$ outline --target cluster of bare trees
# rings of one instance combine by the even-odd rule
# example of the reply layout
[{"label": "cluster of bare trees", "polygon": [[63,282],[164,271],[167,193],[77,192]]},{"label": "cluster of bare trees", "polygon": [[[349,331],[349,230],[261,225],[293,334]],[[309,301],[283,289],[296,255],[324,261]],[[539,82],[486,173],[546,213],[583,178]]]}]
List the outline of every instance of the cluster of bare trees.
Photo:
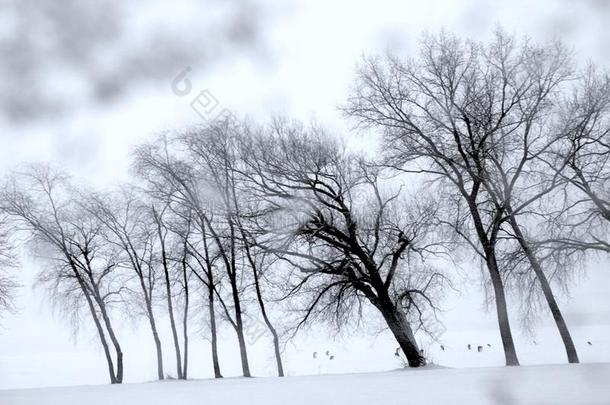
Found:
[{"label": "cluster of bare trees", "polygon": [[105,193],[75,187],[65,175],[40,166],[10,176],[0,195],[2,214],[13,231],[25,236],[45,265],[39,276],[55,301],[74,318],[92,320],[105,354],[112,384],[123,379],[123,354],[115,326],[117,314],[127,311],[145,319],[156,349],[158,379],[165,377],[160,329],[170,327],[177,377],[187,379],[190,322],[195,316],[206,319],[215,377],[222,377],[218,345],[219,328],[226,323],[235,332],[244,376],[251,376],[246,335],[258,318],[270,337],[279,377],[283,375],[282,342],[310,322],[357,326],[374,318],[383,321],[398,343],[412,368],[427,362],[414,337],[418,332],[434,334],[435,315],[458,262],[474,255],[483,266],[495,307],[507,365],[519,365],[509,320],[508,291],[522,294],[528,310],[549,308],[571,363],[579,358],[553,289],[566,286],[587,252],[610,252],[607,230],[610,225],[610,78],[593,67],[578,72],[568,51],[559,43],[539,45],[498,32],[489,43],[466,42],[447,34],[424,37],[418,58],[404,61],[392,56],[363,61],[343,112],[362,127],[381,130],[384,150],[378,156],[354,151],[322,128],[278,119],[266,125],[227,119],[162,137],[134,149],[133,170],[137,181]]},{"label": "cluster of bare trees", "polygon": [[489,43],[465,42],[445,33],[423,39],[419,59],[403,61],[393,57],[365,60],[345,112],[365,126],[382,128],[388,165],[397,171],[421,174],[440,185],[441,196],[449,205],[441,221],[460,235],[485,264],[493,290],[507,365],[518,365],[507,311],[505,284],[516,282],[530,287],[519,291],[539,290],[555,321],[570,362],[579,362],[576,350],[554,295],[550,280],[565,281],[573,273],[576,253],[590,250],[604,250],[608,183],[608,75],[591,67],[582,72],[577,70],[569,52],[559,42],[537,45],[526,39],[520,43],[500,30]]}]

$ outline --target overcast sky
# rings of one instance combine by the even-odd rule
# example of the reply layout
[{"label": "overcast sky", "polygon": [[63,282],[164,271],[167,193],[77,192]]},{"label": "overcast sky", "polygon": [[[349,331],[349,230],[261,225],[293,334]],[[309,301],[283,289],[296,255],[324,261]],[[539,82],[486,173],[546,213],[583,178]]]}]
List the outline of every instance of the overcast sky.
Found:
[{"label": "overcast sky", "polygon": [[[81,181],[90,181],[103,188],[129,178],[129,150],[135,143],[158,133],[191,125],[203,120],[189,105],[201,90],[209,90],[221,105],[258,120],[281,114],[318,122],[343,134],[350,128],[335,108],[345,100],[357,61],[361,56],[391,51],[406,57],[413,56],[423,30],[434,32],[443,28],[462,36],[485,40],[498,25],[518,36],[528,35],[539,41],[559,37],[574,51],[579,64],[589,61],[610,66],[610,0],[472,1],[431,0],[423,1],[277,1],[237,0],[179,1],[91,1],[15,0],[2,3],[0,38],[2,82],[0,86],[0,168],[5,172],[25,161],[48,161],[70,172]],[[67,323],[52,318],[43,297],[31,290],[31,280],[38,264],[26,260],[20,276],[24,286],[18,315],[5,317],[0,334],[0,387],[46,385],[61,381],[61,373],[74,377],[82,370],[89,370],[91,359],[100,357],[93,335],[80,340],[76,357],[61,356],[73,350]],[[569,301],[563,297],[567,315],[575,322],[597,324],[610,322],[610,309],[604,289],[610,282],[605,261],[593,266]],[[447,303],[450,310],[445,316],[448,326],[494,328],[493,316],[481,314],[482,296],[471,296]],[[184,97],[172,92],[173,79],[187,68],[193,91]],[[7,381],[5,368],[18,363],[20,355],[32,359],[29,369]],[[60,374],[57,379],[43,380],[48,366]],[[357,142],[369,144],[372,137],[359,133]],[[96,372],[82,382],[97,382]],[[27,342],[40,345],[33,350]]]}]

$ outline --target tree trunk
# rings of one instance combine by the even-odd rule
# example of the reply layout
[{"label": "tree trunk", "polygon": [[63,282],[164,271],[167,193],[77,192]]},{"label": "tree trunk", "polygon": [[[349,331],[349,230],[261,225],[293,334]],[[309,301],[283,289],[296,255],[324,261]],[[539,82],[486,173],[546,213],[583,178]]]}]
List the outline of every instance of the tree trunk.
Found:
[{"label": "tree trunk", "polygon": [[492,283],[496,307],[497,318],[507,366],[517,366],[519,363],[515,348],[510,325],[503,282],[497,264],[495,253],[495,243],[499,226],[499,222],[495,223],[494,228],[497,232],[493,232],[489,238],[479,213],[476,201],[476,195],[474,187],[471,196],[465,195],[468,203],[469,209],[479,241],[484,251],[486,264]]},{"label": "tree trunk", "polygon": [[155,321],[151,317],[150,322],[154,340],[156,351],[157,359],[157,363],[158,379],[163,381],[164,377],[164,368],[163,363],[162,348]]},{"label": "tree trunk", "polygon": [[[260,285],[258,270],[255,260],[252,256],[248,239],[242,223],[238,215],[236,218],[247,258],[252,269],[255,285],[256,294],[263,318],[266,325],[272,335],[278,375],[279,377],[283,377],[284,373],[279,344],[279,337],[275,328],[268,317]],[[238,201],[237,196],[235,191],[235,187],[232,187],[233,198],[236,213],[239,213]]]},{"label": "tree trunk", "polygon": [[177,378],[182,380],[182,370],[180,349],[173,308],[170,279],[165,246],[165,241],[161,226],[161,219],[153,208],[153,212],[157,226],[157,230],[161,247],[162,264],[164,272],[168,311],[172,333],[176,357]]},{"label": "tree trunk", "polygon": [[102,345],[107,363],[110,380],[111,384],[115,384],[118,383],[114,370],[114,366],[108,343],[105,336],[103,328],[100,322],[97,314],[95,308],[93,301],[89,295],[88,291],[81,280],[79,278],[79,284],[86,298],[90,312],[94,321],[99,338]]},{"label": "tree trunk", "polygon": [[242,367],[243,377],[252,377],[250,372],[246,345],[243,328],[243,323],[241,305],[238,292],[235,278],[231,276],[231,283],[233,299],[235,307],[235,314],[236,332],[238,339]]},{"label": "tree trunk", "polygon": [[276,360],[277,372],[279,377],[283,377],[284,373],[279,342],[279,337],[275,328],[272,324],[267,314],[261,291],[257,273],[256,269],[254,269],[255,286],[257,297],[261,310],[262,315],[265,323],[271,334],[273,338],[274,352]]},{"label": "tree trunk", "polygon": [[557,302],[556,301],[549,282],[536,256],[525,239],[522,231],[514,216],[512,214],[510,218],[510,223],[517,239],[528,259],[540,283],[543,293],[560,334],[565,348],[569,363],[579,363],[577,352],[568,328]]},{"label": "tree trunk", "polygon": [[[231,218],[227,217],[230,230],[230,255],[227,254],[223,247],[223,244],[219,236],[211,225],[210,220],[206,217],[202,217],[207,225],[217,245],[225,265],[226,271],[230,281],[232,293],[232,298],[234,303],[235,319],[234,328],[238,338],[243,376],[247,377],[251,376],[249,368],[246,345],[244,336],[243,327],[242,311],[236,277],[236,273],[235,234],[234,225]],[[210,288],[214,288],[213,283]]]},{"label": "tree trunk", "polygon": [[[250,369],[249,368],[249,364],[245,339],[243,331],[243,327],[240,319],[237,323],[238,327],[237,332],[238,341],[240,350],[240,355],[242,363],[242,372],[244,377],[251,377]],[[241,314],[239,317],[241,318]]]},{"label": "tree trunk", "polygon": [[379,309],[392,333],[406,357],[409,367],[419,367],[425,365],[426,361],[420,352],[418,347],[412,330],[402,310],[395,305],[384,293],[380,293],[375,306]]},{"label": "tree trunk", "polygon": [[208,304],[210,320],[211,344],[212,357],[214,373],[215,378],[222,378],[219,362],[218,351],[217,328],[216,323],[215,311],[214,296],[213,280],[210,280],[209,292],[208,299]]},{"label": "tree trunk", "polygon": [[218,351],[218,346],[217,329],[215,311],[215,300],[214,296],[215,292],[214,275],[213,268],[210,260],[207,239],[205,232],[206,228],[206,224],[205,219],[200,217],[200,224],[202,231],[202,238],[205,256],[204,257],[206,268],[208,295],[208,306],[210,321],[211,345],[212,357],[214,373],[215,378],[221,378],[223,377],[220,369]]},{"label": "tree trunk", "polygon": [[167,302],[168,310],[174,345],[176,358],[177,376],[178,379],[182,379],[182,366],[181,355],[175,319],[174,315],[169,276],[169,273],[166,265],[164,265],[165,280],[166,288]]},{"label": "tree trunk", "polygon": [[82,288],[86,289],[97,304],[99,309],[105,326],[116,353],[116,371],[114,383],[122,384],[123,376],[123,355],[121,347],[115,334],[112,326],[111,321],[106,309],[106,305],[93,276],[93,271],[91,265],[91,259],[85,251],[83,254],[86,265],[86,274],[91,283],[87,286],[78,274],[79,282]]},{"label": "tree trunk", "polygon": [[252,256],[246,235],[240,222],[239,225],[247,257],[251,266],[253,273],[256,294],[263,318],[266,325],[273,337],[274,352],[276,360],[277,371],[279,377],[283,377],[284,373],[279,342],[279,337],[275,328],[268,317],[264,301],[262,294],[257,266]]},{"label": "tree trunk", "polygon": [[494,291],[498,323],[505,356],[505,361],[507,366],[518,366],[519,363],[512,335],[508,314],[504,288],[502,279],[497,267],[497,264],[495,258],[495,253],[487,253],[487,264]]},{"label": "tree trunk", "polygon": [[104,302],[100,298],[98,301],[98,305],[100,306],[100,310],[107,330],[112,343],[115,349],[116,355],[116,362],[117,366],[116,373],[116,383],[122,383],[123,377],[123,355],[121,347],[115,334],[109,317],[106,310]]},{"label": "tree trunk", "polygon": [[71,257],[67,254],[70,266],[86,299],[89,309],[95,324],[98,335],[102,344],[109,371],[111,385],[112,384],[122,383],[122,352],[120,358],[117,355],[117,361],[121,361],[118,365],[120,373],[115,374],[114,366],[112,358],[102,325],[99,319],[95,306],[95,302],[99,304],[99,302],[96,296],[91,296],[92,292],[83,279]]},{"label": "tree trunk", "polygon": [[146,288],[145,282],[140,272],[138,272],[139,279],[144,296],[147,312],[147,316],[151,330],[155,346],[157,359],[157,365],[158,379],[163,381],[164,377],[164,373],[162,352],[162,348],[157,328],[153,310],[150,296]]},{"label": "tree trunk", "polygon": [[249,367],[246,344],[244,335],[242,313],[241,305],[237,283],[237,270],[235,260],[236,256],[235,249],[235,240],[236,242],[234,224],[232,218],[227,217],[230,231],[230,241],[231,257],[230,268],[228,270],[232,292],[232,296],[235,310],[235,319],[236,333],[238,338],[242,367],[243,377],[250,377],[251,375]]},{"label": "tree trunk", "polygon": [[384,316],[389,327],[394,336],[406,357],[409,367],[419,367],[426,364],[425,358],[421,354],[419,349],[414,339],[412,331],[403,314],[399,314],[397,310],[391,311],[384,314]]},{"label": "tree trunk", "polygon": [[274,327],[271,331],[271,332],[273,336],[273,340],[275,355],[278,374],[279,377],[284,377],[284,372],[280,349],[279,338],[275,329]]},{"label": "tree trunk", "polygon": [[186,268],[186,264],[184,263],[183,271],[184,281],[185,303],[183,319],[183,338],[184,356],[182,376],[183,379],[187,379],[188,361],[188,321],[189,299],[189,291],[187,273]]},{"label": "tree trunk", "polygon": [[90,291],[99,308],[105,326],[116,353],[116,366],[115,383],[122,384],[123,376],[123,355],[121,347],[112,327],[111,321],[106,309],[106,305],[98,288],[93,279],[90,265],[90,261],[87,257],[88,276],[91,281]]}]

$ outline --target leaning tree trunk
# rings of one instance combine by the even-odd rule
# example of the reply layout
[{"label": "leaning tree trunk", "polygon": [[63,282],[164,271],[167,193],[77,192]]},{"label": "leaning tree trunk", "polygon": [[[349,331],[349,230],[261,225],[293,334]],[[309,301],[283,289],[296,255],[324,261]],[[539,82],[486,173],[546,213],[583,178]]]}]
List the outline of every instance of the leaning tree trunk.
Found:
[{"label": "leaning tree trunk", "polygon": [[[237,283],[236,276],[235,232],[234,225],[231,218],[227,218],[230,230],[230,254],[227,254],[223,247],[223,244],[219,236],[211,225],[209,218],[204,217],[202,218],[207,225],[218,247],[230,280],[231,289],[234,306],[235,320],[234,326],[238,339],[243,377],[251,377],[249,366],[246,344],[244,336],[242,312]],[[212,284],[209,288],[215,288]]]},{"label": "leaning tree trunk", "polygon": [[275,328],[269,319],[262,294],[257,266],[255,261],[252,256],[246,234],[240,222],[239,225],[247,258],[252,269],[257,299],[259,304],[264,321],[273,338],[274,351],[278,375],[280,377],[284,377],[284,371],[282,361],[278,334]]},{"label": "leaning tree trunk", "polygon": [[157,363],[158,379],[163,381],[164,377],[164,370],[163,363],[162,348],[155,321],[152,312],[152,307],[148,310],[150,311],[149,322],[150,324],[155,346],[157,359]]},{"label": "leaning tree trunk", "polygon": [[[501,275],[499,271],[496,259],[494,241],[497,236],[488,237],[488,235],[479,213],[475,195],[470,195],[467,199],[469,209],[478,238],[484,250],[486,264],[493,288],[498,322],[505,358],[506,366],[518,366],[519,362],[514,343],[508,313],[504,287]],[[496,231],[499,227],[499,224],[495,223]]]},{"label": "leaning tree trunk", "polygon": [[[279,377],[284,377],[284,371],[282,362],[279,338],[277,331],[268,316],[262,294],[259,277],[258,267],[252,255],[249,242],[244,228],[238,215],[236,219],[248,261],[252,269],[257,299],[259,304],[264,321],[273,338],[274,352],[276,360],[277,372]],[[237,201],[238,201],[234,186],[232,189],[234,204],[235,202],[235,212],[239,212]]]},{"label": "leaning tree trunk", "polygon": [[203,218],[201,221],[203,239],[204,257],[206,268],[208,295],[208,306],[210,321],[211,344],[212,358],[214,373],[215,378],[221,378],[223,377],[220,369],[218,351],[218,345],[217,330],[215,310],[215,300],[214,296],[215,292],[215,283],[213,269],[210,259],[209,254],[207,239],[205,235],[205,226],[206,222]]},{"label": "leaning tree trunk", "polygon": [[84,257],[86,264],[86,270],[87,277],[91,284],[88,286],[84,284],[84,280],[79,280],[81,287],[87,288],[96,304],[97,304],[105,326],[116,353],[116,366],[115,383],[122,384],[123,376],[123,354],[122,350],[111,323],[111,321],[106,308],[106,304],[97,284],[96,283],[93,276],[93,271],[91,265],[91,259],[86,253]]},{"label": "leaning tree trunk", "polygon": [[403,312],[386,296],[381,295],[376,306],[380,311],[389,328],[403,352],[407,360],[409,367],[419,367],[426,364],[425,358],[421,354],[416,342],[413,332]]},{"label": "leaning tree trunk", "polygon": [[261,310],[262,315],[265,323],[267,327],[272,335],[278,375],[280,377],[284,377],[284,371],[282,361],[278,334],[275,328],[272,324],[267,314],[264,302],[256,269],[254,269],[255,286],[257,297]]},{"label": "leaning tree trunk", "polygon": [[123,353],[120,345],[113,328],[103,300],[98,296],[96,299],[100,308],[101,313],[107,330],[112,343],[115,349],[116,355],[116,362],[117,366],[116,373],[116,383],[122,383],[123,377]]},{"label": "leaning tree trunk", "polygon": [[235,309],[235,328],[238,339],[242,368],[242,372],[244,377],[251,377],[249,366],[247,351],[243,327],[243,322],[241,304],[238,291],[237,283],[235,279],[235,273],[231,277],[231,283],[232,293]]},{"label": "leaning tree trunk", "polygon": [[243,321],[241,305],[241,301],[239,295],[239,291],[237,283],[237,272],[235,260],[236,256],[235,249],[235,232],[233,220],[227,217],[230,230],[230,239],[231,259],[229,271],[229,275],[234,305],[235,317],[235,328],[238,339],[243,375],[245,377],[251,377],[243,326]]},{"label": "leaning tree trunk", "polygon": [[167,257],[165,246],[165,241],[161,226],[161,220],[154,211],[157,230],[161,247],[162,265],[164,272],[167,301],[168,312],[170,320],[170,323],[174,345],[176,358],[177,378],[182,380],[182,363],[178,335],[176,325],[173,308],[171,289]]},{"label": "leaning tree trunk", "polygon": [[164,373],[162,352],[162,348],[154,316],[151,299],[149,294],[147,291],[144,279],[143,278],[140,273],[138,274],[140,281],[141,286],[143,293],[147,312],[147,316],[151,330],[155,346],[157,359],[157,365],[158,379],[163,381],[164,377]]},{"label": "leaning tree trunk", "polygon": [[[110,380],[111,384],[115,384],[118,383],[117,378],[114,371],[114,366],[108,343],[105,336],[104,331],[97,314],[93,301],[90,296],[88,291],[82,280],[78,279],[81,288],[84,294],[97,331],[102,345],[107,363]],[[77,274],[77,278],[79,277]]]},{"label": "leaning tree trunk", "polygon": [[505,357],[506,366],[518,366],[519,362],[513,340],[508,314],[504,287],[502,279],[498,269],[495,257],[495,253],[493,252],[487,254],[487,265],[494,291],[497,316]]},{"label": "leaning tree trunk", "polygon": [[521,247],[526,255],[539,282],[545,298],[557,326],[565,348],[569,363],[579,363],[577,352],[568,328],[551,288],[550,284],[542,268],[538,259],[526,240],[522,231],[514,216],[512,214],[510,218],[510,223],[516,237]]},{"label": "leaning tree trunk", "polygon": [[[178,336],[174,314],[171,292],[170,280],[169,279],[169,274],[166,263],[163,265],[164,269],[165,279],[168,310],[174,345],[176,358],[177,376],[178,379],[182,379],[182,364],[181,355]],[[165,256],[164,252],[162,256]]]},{"label": "leaning tree trunk", "polygon": [[183,258],[183,279],[184,285],[185,301],[183,319],[183,338],[184,356],[182,376],[183,379],[187,379],[188,363],[188,321],[189,299],[189,290],[187,272],[186,258]]},{"label": "leaning tree trunk", "polygon": [[219,362],[218,349],[218,344],[217,331],[215,311],[213,279],[210,279],[209,293],[208,298],[208,305],[210,320],[211,346],[214,374],[215,378],[222,378]]}]

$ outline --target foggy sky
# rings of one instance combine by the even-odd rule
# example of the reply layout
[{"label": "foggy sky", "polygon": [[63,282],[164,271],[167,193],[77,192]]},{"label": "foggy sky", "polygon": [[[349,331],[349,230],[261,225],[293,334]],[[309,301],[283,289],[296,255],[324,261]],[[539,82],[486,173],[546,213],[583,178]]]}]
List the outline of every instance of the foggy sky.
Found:
[{"label": "foggy sky", "polygon": [[[207,88],[222,105],[258,120],[275,115],[287,115],[305,120],[314,120],[340,133],[348,132],[351,125],[343,120],[336,107],[345,101],[356,63],[362,55],[392,51],[404,57],[414,55],[423,30],[434,32],[444,28],[461,36],[485,40],[498,25],[520,37],[526,35],[538,40],[560,38],[572,49],[579,65],[591,61],[610,67],[610,0],[483,1],[346,1],[265,1],[261,0],[149,1],[12,0],[2,3],[0,39],[0,71],[4,78],[0,86],[0,168],[3,174],[26,161],[47,161],[70,172],[78,180],[104,187],[129,178],[129,150],[136,143],[161,132],[192,125],[203,119],[190,108],[191,95],[182,98],[172,92],[171,83],[187,66],[194,93]],[[0,321],[0,378],[15,354],[37,357],[26,349],[26,343],[36,344],[35,353],[67,353],[73,348],[68,323],[50,317],[51,310],[42,294],[32,289],[32,278],[40,265],[26,258],[18,276],[24,287],[18,304],[22,311]],[[572,300],[560,299],[571,322],[610,323],[610,309],[603,286],[608,286],[607,263],[603,259],[582,276],[580,287],[574,289]],[[494,314],[482,314],[482,296],[462,297],[446,304],[447,327],[494,328]],[[88,351],[95,352],[96,340],[87,334],[80,342],[81,356],[63,367],[87,369]],[[47,384],[36,379],[40,370],[22,376],[25,385]],[[360,133],[354,142],[368,145],[372,140]],[[29,365],[42,368],[44,363]]]}]

